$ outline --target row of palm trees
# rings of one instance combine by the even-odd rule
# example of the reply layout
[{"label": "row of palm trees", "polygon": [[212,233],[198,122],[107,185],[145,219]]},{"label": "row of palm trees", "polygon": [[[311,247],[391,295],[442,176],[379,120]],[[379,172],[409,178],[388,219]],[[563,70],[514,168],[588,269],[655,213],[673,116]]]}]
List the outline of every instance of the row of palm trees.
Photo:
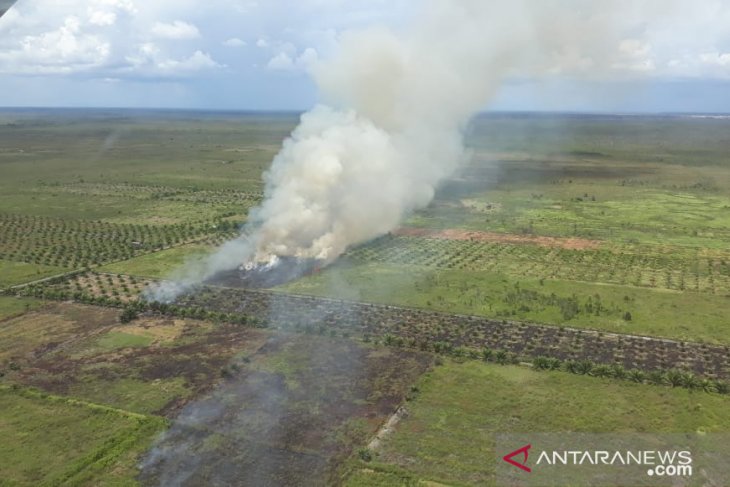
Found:
[{"label": "row of palm trees", "polygon": [[[648,371],[637,369],[627,369],[619,364],[605,364],[597,363],[587,359],[577,360],[573,359],[563,360],[556,357],[542,356],[533,357],[532,362],[526,362],[536,370],[561,371],[579,375],[630,381],[636,383],[681,387],[691,390],[701,390],[708,393],[730,394],[730,384],[724,380],[700,377],[689,371],[676,368],[665,370],[659,369]],[[415,348],[440,354],[460,358],[480,359],[486,362],[491,362],[503,365],[523,363],[521,358],[515,353],[500,349],[493,349],[486,347],[480,350],[463,347],[455,347],[452,343],[443,341],[427,342],[417,342],[413,339],[408,339],[390,334],[384,334],[380,342],[387,346]],[[372,337],[366,336],[365,341],[373,341]]]}]

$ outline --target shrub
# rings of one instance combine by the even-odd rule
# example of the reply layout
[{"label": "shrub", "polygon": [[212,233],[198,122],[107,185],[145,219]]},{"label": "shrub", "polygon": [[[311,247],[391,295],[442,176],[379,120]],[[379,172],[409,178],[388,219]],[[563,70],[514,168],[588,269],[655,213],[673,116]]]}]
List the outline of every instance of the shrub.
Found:
[{"label": "shrub", "polygon": [[138,316],[137,310],[131,306],[126,306],[120,314],[119,319],[121,323],[127,323],[137,318]]},{"label": "shrub", "polygon": [[640,384],[646,380],[646,374],[640,370],[638,369],[630,369],[626,375],[626,376],[630,381],[635,382]]},{"label": "shrub", "polygon": [[591,368],[590,374],[596,377],[613,377],[613,371],[611,367],[607,365],[601,364]]},{"label": "shrub", "polygon": [[486,347],[482,350],[481,355],[483,360],[485,361],[489,361],[491,360],[493,356],[493,352],[490,348]]},{"label": "shrub", "polygon": [[358,457],[363,461],[368,462],[372,461],[373,457],[371,450],[368,448],[361,448],[359,449],[358,450]]}]

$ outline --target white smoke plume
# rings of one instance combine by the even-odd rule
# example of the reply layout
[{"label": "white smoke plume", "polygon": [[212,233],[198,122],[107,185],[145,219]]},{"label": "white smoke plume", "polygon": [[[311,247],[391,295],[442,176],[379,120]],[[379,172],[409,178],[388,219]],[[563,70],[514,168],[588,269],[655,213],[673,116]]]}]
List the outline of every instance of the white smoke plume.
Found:
[{"label": "white smoke plume", "polygon": [[407,31],[397,34],[383,27],[342,34],[338,55],[313,67],[312,72],[327,105],[320,105],[302,116],[300,124],[288,138],[265,176],[265,196],[260,207],[252,211],[241,236],[218,249],[202,266],[185,273],[185,278],[153,290],[151,297],[168,301],[181,291],[221,270],[232,269],[240,265],[271,262],[282,256],[317,259],[329,264],[350,246],[365,242],[395,228],[409,212],[429,204],[440,181],[452,174],[466,156],[461,134],[472,116],[486,105],[506,76],[526,72],[518,68],[528,65],[530,72],[551,70],[551,60],[571,55],[585,68],[587,51],[600,53],[588,63],[593,73],[612,63],[610,45],[620,45],[620,34],[609,29],[615,9],[635,7],[636,3],[614,1],[602,11],[596,11],[596,2],[572,1],[529,1],[433,0],[423,3],[423,11]]}]

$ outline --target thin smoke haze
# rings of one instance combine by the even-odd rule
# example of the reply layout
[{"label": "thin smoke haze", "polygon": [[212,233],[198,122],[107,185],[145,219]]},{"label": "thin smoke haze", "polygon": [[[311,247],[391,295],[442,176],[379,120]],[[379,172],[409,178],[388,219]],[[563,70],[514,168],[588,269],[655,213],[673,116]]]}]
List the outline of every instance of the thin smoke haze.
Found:
[{"label": "thin smoke haze", "polygon": [[594,74],[614,63],[612,47],[620,44],[620,29],[615,29],[612,13],[638,4],[624,1],[603,8],[592,2],[486,2],[478,0],[424,2],[423,10],[403,34],[380,27],[342,34],[337,56],[312,67],[312,74],[321,92],[323,103],[301,117],[300,124],[286,141],[265,175],[264,201],[252,211],[240,237],[223,245],[203,262],[183,270],[182,277],[149,290],[149,298],[166,301],[217,273],[244,265],[271,265],[279,256],[318,260],[325,264],[333,261],[350,246],[365,242],[396,228],[406,215],[429,204],[439,183],[451,175],[467,157],[462,134],[472,116],[488,103],[508,75],[530,71],[549,71],[551,56],[565,56],[564,45],[577,46],[593,54],[589,64],[580,52],[569,52]]}]

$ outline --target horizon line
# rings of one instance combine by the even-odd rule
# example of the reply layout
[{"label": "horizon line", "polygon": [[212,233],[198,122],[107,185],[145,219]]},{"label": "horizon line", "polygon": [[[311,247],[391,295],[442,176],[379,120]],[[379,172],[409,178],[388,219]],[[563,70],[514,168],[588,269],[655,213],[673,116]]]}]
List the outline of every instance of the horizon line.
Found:
[{"label": "horizon line", "polygon": [[[69,110],[80,111],[84,110],[93,111],[101,111],[105,110],[126,111],[171,112],[176,112],[248,114],[260,113],[265,114],[302,114],[310,111],[313,107],[305,109],[299,108],[276,109],[252,108],[227,108],[175,107],[148,107],[126,106],[38,106],[31,105],[27,106],[0,106],[0,111],[11,111],[16,110],[23,111],[42,110],[55,111]],[[494,114],[515,114],[592,115],[615,116],[685,116],[689,115],[708,116],[730,116],[730,112],[686,111],[638,111],[634,112],[626,111],[576,110],[509,109],[490,109],[477,111],[472,117]]]}]

